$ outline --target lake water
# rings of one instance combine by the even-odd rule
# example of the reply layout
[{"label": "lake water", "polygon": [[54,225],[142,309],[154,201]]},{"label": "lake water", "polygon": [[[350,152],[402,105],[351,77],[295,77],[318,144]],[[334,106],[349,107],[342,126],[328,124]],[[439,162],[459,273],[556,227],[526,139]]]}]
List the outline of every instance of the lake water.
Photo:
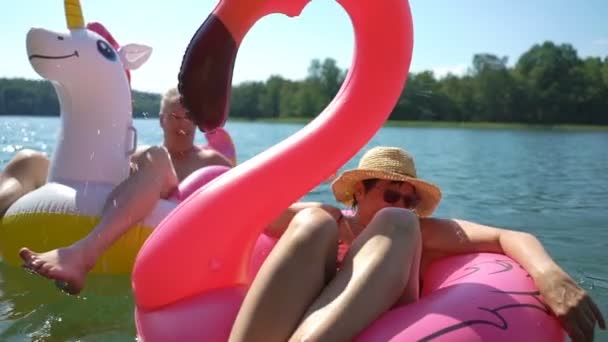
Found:
[{"label": "lake water", "polygon": [[[462,218],[496,226],[528,231],[536,235],[554,257],[594,298],[606,316],[608,312],[608,177],[608,132],[571,132],[553,130],[429,128],[402,128],[388,127],[381,130],[368,145],[391,145],[404,147],[415,155],[419,176],[437,184],[443,189],[444,197],[435,216]],[[51,283],[0,262],[0,341],[134,341],[133,303],[128,277],[90,277],[88,290],[79,297],[70,297],[55,290]],[[52,152],[59,124],[58,118],[0,117],[0,167],[4,166],[17,149],[30,148]],[[229,122],[226,127],[232,134],[238,150],[238,161],[246,160],[294,133],[304,125],[297,124],[280,124]],[[136,123],[141,144],[156,144],[162,139],[157,119],[138,119]],[[322,184],[305,196],[306,200],[335,202],[327,184]],[[601,332],[595,336],[597,341],[608,341],[608,333]],[[361,153],[348,163],[347,167],[354,167]],[[202,143],[205,139],[199,134],[197,140]]]}]

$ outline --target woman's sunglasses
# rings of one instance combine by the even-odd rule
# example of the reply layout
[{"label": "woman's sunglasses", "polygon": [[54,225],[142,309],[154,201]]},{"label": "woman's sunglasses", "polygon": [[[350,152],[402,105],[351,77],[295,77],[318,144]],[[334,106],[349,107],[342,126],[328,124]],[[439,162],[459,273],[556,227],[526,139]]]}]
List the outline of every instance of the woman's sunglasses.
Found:
[{"label": "woman's sunglasses", "polygon": [[394,204],[401,199],[403,201],[404,207],[408,209],[412,209],[416,207],[420,201],[418,197],[415,192],[415,190],[413,194],[404,195],[398,191],[390,189],[384,189],[383,200],[389,204]]}]

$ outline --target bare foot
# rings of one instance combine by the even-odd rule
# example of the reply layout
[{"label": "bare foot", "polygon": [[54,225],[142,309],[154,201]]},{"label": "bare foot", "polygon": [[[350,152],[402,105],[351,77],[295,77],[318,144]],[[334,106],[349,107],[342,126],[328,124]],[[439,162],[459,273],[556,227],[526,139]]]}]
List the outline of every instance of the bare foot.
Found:
[{"label": "bare foot", "polygon": [[52,250],[44,253],[36,253],[27,248],[22,248],[19,253],[20,256],[23,260],[23,267],[35,273],[50,279],[55,280],[57,286],[62,290],[70,294],[75,295],[79,293],[83,289],[88,271],[94,266],[95,262],[90,262],[82,249],[74,246]]}]

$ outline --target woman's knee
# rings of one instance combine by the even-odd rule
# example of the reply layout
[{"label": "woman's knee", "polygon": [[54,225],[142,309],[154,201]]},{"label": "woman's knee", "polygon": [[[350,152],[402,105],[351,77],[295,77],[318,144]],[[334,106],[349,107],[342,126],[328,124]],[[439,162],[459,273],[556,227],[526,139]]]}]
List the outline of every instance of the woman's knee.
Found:
[{"label": "woman's knee", "polygon": [[294,242],[304,243],[308,245],[319,246],[330,244],[337,244],[338,236],[338,228],[336,222],[332,216],[321,208],[309,208],[301,211],[295,215],[290,225],[290,237]]},{"label": "woman's knee", "polygon": [[374,217],[368,226],[368,234],[362,242],[362,248],[359,252],[365,261],[365,265],[376,265],[378,274],[375,275],[383,279],[386,292],[388,296],[397,298],[407,286],[412,270],[408,265],[413,265],[416,258],[421,251],[422,241],[418,217],[410,210],[390,207],[380,210]]},{"label": "woman's knee", "polygon": [[412,240],[417,240],[421,239],[419,219],[412,211],[406,209],[389,207],[381,209],[374,217],[372,221],[377,233],[381,233],[388,236],[398,238],[400,237]]}]

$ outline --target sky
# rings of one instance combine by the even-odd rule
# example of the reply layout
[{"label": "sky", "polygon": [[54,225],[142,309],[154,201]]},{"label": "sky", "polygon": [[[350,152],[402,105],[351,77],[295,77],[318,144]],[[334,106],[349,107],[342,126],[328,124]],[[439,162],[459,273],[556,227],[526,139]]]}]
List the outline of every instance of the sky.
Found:
[{"label": "sky", "polygon": [[[414,24],[414,49],[411,71],[433,70],[438,77],[450,72],[462,75],[471,64],[474,53],[489,53],[508,57],[510,67],[530,47],[548,40],[558,44],[571,43],[582,58],[589,56],[608,57],[608,0],[569,0],[410,0]],[[340,68],[348,68],[353,54],[353,33],[349,18],[340,5],[335,0],[312,0],[297,19],[277,14],[260,19],[242,42],[237,58],[233,78],[233,84],[251,80],[265,80],[272,75],[279,75],[291,79],[301,79],[306,76],[308,66],[313,58],[334,58]],[[160,93],[176,85],[178,72],[185,49],[196,30],[216,5],[218,1],[198,0],[172,0],[167,2],[144,0],[81,0],[85,21],[98,21],[104,24],[121,44],[134,43],[144,44],[154,48],[151,57],[143,66],[132,72],[132,87],[137,90]],[[31,79],[41,79],[30,66],[25,52],[25,37],[30,27],[40,27],[56,31],[66,32],[62,0],[6,0],[0,14],[0,37],[3,45],[0,57],[0,77],[21,77]]]}]

